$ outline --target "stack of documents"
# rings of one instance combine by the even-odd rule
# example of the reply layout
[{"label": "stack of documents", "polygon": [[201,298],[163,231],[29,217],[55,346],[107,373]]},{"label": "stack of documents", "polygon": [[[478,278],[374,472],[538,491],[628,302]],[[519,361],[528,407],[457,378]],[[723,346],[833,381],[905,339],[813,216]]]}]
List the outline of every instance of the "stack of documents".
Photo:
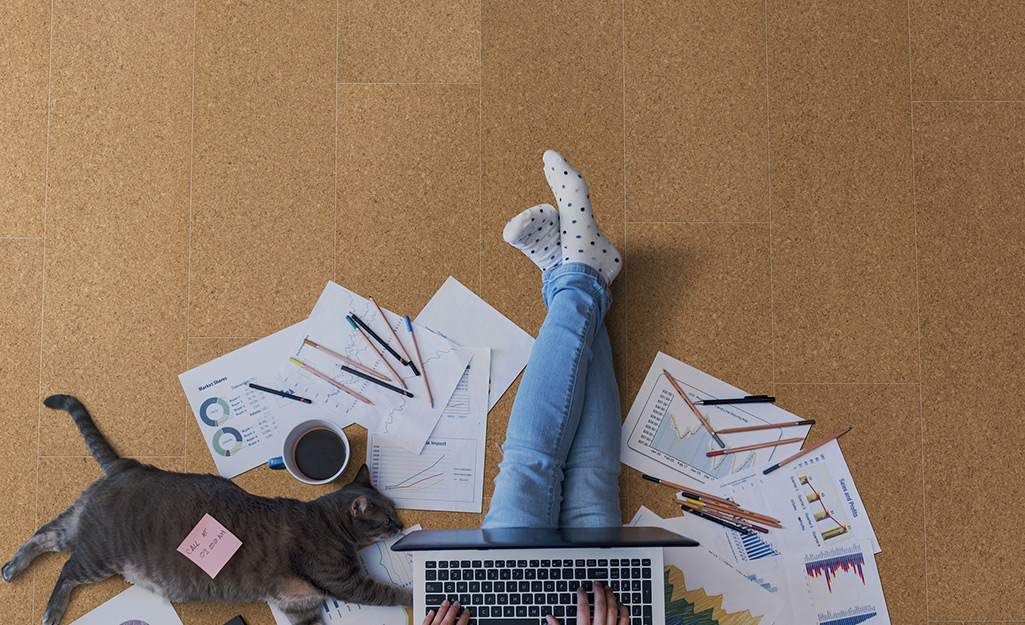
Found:
[{"label": "stack of documents", "polygon": [[[801,442],[708,458],[707,453],[720,448],[684,402],[675,402],[676,395],[662,371],[668,371],[693,401],[744,396],[745,392],[659,352],[622,427],[621,457],[624,463],[660,479],[703,490],[734,501],[742,507],[780,520],[785,528],[744,534],[692,515],[663,520],[643,507],[632,523],[662,526],[699,541],[703,550],[723,566],[683,566],[684,561],[697,562],[692,549],[667,558],[667,574],[672,576],[674,608],[685,612],[691,604],[711,605],[705,596],[720,595],[714,608],[719,623],[732,614],[738,623],[824,625],[887,624],[889,619],[874,556],[881,548],[838,444],[835,440],[765,475],[763,470],[800,450]],[[797,416],[768,403],[701,406],[701,412],[714,430],[799,421]],[[755,431],[729,437],[731,447],[807,434],[809,426]]]},{"label": "stack of documents", "polygon": [[[423,365],[421,377],[391,358],[385,351],[372,349],[345,320],[353,312],[387,341],[395,342],[389,325],[408,354],[415,353],[403,317],[382,309],[384,316],[372,302],[330,281],[308,319],[178,376],[220,474],[231,478],[281,455],[284,437],[297,423],[316,418],[329,420],[343,427],[356,423],[368,429],[367,460],[376,485],[404,508],[481,512],[487,414],[527,363],[534,339],[450,276],[412,325]],[[327,351],[311,346],[309,341],[381,373],[395,369],[413,397],[407,397],[340,370],[343,362]],[[252,389],[251,382],[312,400],[308,404]],[[370,405],[310,372],[311,368],[372,401]],[[433,405],[425,391],[423,375],[429,379]],[[297,367],[290,358],[305,364]]]}]

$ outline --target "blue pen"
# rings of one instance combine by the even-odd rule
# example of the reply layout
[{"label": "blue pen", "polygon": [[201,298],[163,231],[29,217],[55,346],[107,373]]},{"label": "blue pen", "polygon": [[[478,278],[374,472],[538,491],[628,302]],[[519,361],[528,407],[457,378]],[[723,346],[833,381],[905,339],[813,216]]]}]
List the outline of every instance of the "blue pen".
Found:
[{"label": "blue pen", "polygon": [[347,315],[346,319],[357,333],[364,339],[370,348],[380,359],[403,388],[408,388],[401,376],[394,370],[384,357],[377,349],[366,334],[364,334],[361,328],[355,323],[351,317]]},{"label": "blue pen", "polygon": [[432,409],[434,407],[433,398],[429,386],[426,369],[424,367],[420,352],[410,320],[408,316],[404,316],[404,320],[409,334],[410,334],[418,364],[424,381],[426,392]]}]

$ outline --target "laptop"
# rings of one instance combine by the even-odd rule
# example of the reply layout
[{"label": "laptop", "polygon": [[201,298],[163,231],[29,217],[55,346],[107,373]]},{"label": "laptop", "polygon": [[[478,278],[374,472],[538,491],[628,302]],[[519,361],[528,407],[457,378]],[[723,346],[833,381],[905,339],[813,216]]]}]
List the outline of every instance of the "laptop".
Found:
[{"label": "laptop", "polygon": [[632,625],[660,625],[665,622],[665,604],[662,547],[696,547],[697,542],[660,528],[642,527],[612,527],[608,528],[423,530],[408,534],[391,546],[394,552],[412,552],[414,559],[414,622],[446,601],[458,601],[469,611],[471,625],[545,625],[548,613],[554,616],[564,625],[575,625],[577,612],[576,591],[580,585],[587,589],[593,612],[593,582],[597,581],[611,588],[630,612]]}]

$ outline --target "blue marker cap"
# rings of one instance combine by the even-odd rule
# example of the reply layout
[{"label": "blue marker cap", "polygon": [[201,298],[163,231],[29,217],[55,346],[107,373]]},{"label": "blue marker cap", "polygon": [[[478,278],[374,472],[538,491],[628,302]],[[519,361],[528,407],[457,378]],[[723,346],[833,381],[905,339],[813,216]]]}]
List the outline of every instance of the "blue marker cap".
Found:
[{"label": "blue marker cap", "polygon": [[408,316],[404,316],[404,318],[408,332],[412,333],[411,323],[409,318]]}]

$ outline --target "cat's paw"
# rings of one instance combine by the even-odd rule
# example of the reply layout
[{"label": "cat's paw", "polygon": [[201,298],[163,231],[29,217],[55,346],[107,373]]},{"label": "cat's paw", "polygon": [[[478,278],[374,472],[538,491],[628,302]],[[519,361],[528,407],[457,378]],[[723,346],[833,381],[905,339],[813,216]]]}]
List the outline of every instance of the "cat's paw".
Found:
[{"label": "cat's paw", "polygon": [[63,618],[65,611],[64,609],[54,609],[48,608],[44,613],[42,621],[44,625],[59,625]]},{"label": "cat's paw", "polygon": [[11,582],[14,577],[16,576],[17,572],[13,570],[13,561],[8,561],[0,570],[0,578],[5,582]]},{"label": "cat's paw", "polygon": [[413,607],[413,591],[406,589],[402,589],[399,598],[399,603],[397,604],[406,607]]}]

